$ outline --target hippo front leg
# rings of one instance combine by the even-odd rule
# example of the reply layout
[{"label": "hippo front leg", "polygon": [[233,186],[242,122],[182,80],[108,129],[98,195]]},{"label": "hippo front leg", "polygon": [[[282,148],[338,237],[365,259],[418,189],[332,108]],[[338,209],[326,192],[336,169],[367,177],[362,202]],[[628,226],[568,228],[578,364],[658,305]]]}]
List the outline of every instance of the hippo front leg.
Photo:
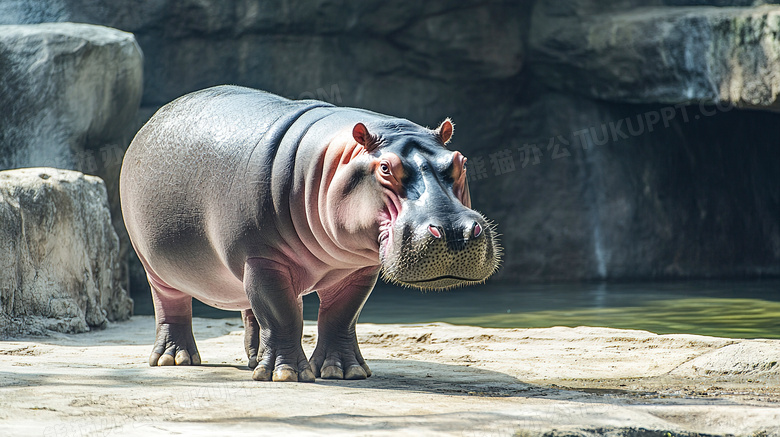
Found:
[{"label": "hippo front leg", "polygon": [[244,276],[244,286],[260,330],[259,342],[257,350],[257,363],[253,373],[253,379],[260,381],[290,381],[313,382],[315,378],[301,346],[303,328],[302,305],[300,298],[293,288],[289,269],[285,266],[270,260],[252,258],[246,262]]},{"label": "hippo front leg", "polygon": [[317,344],[310,360],[311,365],[316,375],[325,379],[364,379],[371,376],[371,372],[360,351],[357,339],[355,327],[361,310],[377,281],[378,272],[373,268],[361,272],[349,282],[331,290],[318,291],[320,298],[320,305],[317,324],[318,328]]}]

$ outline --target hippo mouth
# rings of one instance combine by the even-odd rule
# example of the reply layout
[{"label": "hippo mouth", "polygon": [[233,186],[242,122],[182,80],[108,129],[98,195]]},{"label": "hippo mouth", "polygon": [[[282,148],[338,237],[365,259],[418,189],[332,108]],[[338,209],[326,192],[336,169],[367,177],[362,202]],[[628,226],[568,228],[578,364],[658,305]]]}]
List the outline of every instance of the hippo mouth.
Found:
[{"label": "hippo mouth", "polygon": [[406,283],[411,284],[428,284],[437,282],[442,281],[452,280],[461,282],[478,283],[484,281],[481,279],[475,279],[462,277],[451,275],[443,275],[434,278],[422,280],[410,281],[405,281]]},{"label": "hippo mouth", "polygon": [[423,290],[445,290],[470,285],[474,285],[484,283],[485,279],[476,279],[468,278],[452,275],[443,275],[434,278],[422,280],[410,281],[395,281],[398,285],[406,286]]}]

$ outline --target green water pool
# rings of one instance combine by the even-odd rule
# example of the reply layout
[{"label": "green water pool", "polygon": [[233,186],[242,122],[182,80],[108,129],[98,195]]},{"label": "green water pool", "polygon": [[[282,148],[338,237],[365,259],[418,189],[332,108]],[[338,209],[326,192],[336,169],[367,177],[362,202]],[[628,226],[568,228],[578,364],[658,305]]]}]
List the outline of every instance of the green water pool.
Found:
[{"label": "green water pool", "polygon": [[[562,326],[598,326],[628,329],[640,329],[662,334],[686,333],[736,338],[780,338],[780,280],[756,281],[707,281],[620,283],[549,284],[509,286],[485,285],[442,292],[422,292],[379,284],[369,299],[360,317],[359,322],[378,323],[416,323],[441,322],[488,327],[519,328]],[[220,311],[197,303],[194,314],[203,317],[235,317],[238,313]],[[316,320],[318,301],[315,294],[304,297],[304,319]],[[152,314],[150,302],[143,302],[137,297],[136,314]]]}]

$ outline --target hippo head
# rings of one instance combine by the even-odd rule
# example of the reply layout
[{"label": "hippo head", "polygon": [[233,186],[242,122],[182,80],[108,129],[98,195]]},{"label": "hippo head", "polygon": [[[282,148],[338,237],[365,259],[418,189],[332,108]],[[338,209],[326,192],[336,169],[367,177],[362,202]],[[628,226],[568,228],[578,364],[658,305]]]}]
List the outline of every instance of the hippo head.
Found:
[{"label": "hippo head", "polygon": [[371,156],[370,170],[374,175],[385,204],[379,229],[379,251],[383,278],[389,282],[426,290],[445,289],[483,282],[498,269],[501,252],[494,225],[482,215],[472,209],[466,174],[466,159],[460,152],[449,150],[446,146],[453,133],[453,125],[448,118],[435,130],[426,129],[407,120],[394,120],[355,125],[352,134],[354,140],[365,148]]}]

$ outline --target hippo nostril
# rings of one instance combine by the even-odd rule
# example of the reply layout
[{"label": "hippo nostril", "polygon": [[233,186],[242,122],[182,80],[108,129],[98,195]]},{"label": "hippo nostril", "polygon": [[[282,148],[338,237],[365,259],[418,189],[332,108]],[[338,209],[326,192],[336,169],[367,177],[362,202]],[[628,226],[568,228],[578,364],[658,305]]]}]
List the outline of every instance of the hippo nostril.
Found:
[{"label": "hippo nostril", "polygon": [[479,225],[480,224],[475,222],[472,229],[472,234],[473,238],[479,237],[482,233],[482,227]]},{"label": "hippo nostril", "polygon": [[437,227],[433,225],[429,225],[428,227],[428,231],[436,238],[440,238],[442,237],[442,233],[441,232]]}]

